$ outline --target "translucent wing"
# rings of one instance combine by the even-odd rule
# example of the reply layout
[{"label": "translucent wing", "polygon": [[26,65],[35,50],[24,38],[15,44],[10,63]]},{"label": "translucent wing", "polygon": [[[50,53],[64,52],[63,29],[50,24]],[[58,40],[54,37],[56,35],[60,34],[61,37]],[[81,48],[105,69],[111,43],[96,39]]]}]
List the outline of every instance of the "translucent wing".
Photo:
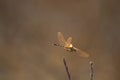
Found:
[{"label": "translucent wing", "polygon": [[70,45],[72,42],[72,37],[69,37],[67,40],[67,44]]},{"label": "translucent wing", "polygon": [[80,49],[77,49],[78,52],[77,53],[82,57],[87,57],[85,58],[89,57],[89,54],[86,52]]},{"label": "translucent wing", "polygon": [[65,41],[64,37],[61,32],[58,32],[58,39],[61,45],[65,46],[66,42],[66,39]]}]

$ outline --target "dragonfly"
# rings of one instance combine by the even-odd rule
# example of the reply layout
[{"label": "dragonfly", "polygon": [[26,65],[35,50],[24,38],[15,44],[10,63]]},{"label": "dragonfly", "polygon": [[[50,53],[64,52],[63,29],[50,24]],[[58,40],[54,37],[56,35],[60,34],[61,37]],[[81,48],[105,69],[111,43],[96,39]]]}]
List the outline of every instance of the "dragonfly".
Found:
[{"label": "dragonfly", "polygon": [[70,52],[74,52],[78,53],[81,57],[85,57],[85,58],[89,57],[89,54],[87,52],[77,48],[73,46],[72,41],[72,37],[68,37],[68,39],[66,41],[62,33],[60,32],[58,32],[57,35],[59,42],[59,44],[54,44],[54,46],[58,46],[63,47],[66,51]]}]

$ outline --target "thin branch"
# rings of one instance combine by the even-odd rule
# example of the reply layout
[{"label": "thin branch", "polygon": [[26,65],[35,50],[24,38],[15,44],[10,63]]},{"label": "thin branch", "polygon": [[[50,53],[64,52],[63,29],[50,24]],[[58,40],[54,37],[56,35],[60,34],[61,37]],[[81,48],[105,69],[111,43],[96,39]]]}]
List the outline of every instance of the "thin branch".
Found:
[{"label": "thin branch", "polygon": [[88,62],[90,63],[90,80],[94,80],[94,74],[93,63],[92,61]]},{"label": "thin branch", "polygon": [[65,58],[63,58],[63,62],[67,73],[68,77],[69,80],[72,80],[71,77],[67,64]]}]

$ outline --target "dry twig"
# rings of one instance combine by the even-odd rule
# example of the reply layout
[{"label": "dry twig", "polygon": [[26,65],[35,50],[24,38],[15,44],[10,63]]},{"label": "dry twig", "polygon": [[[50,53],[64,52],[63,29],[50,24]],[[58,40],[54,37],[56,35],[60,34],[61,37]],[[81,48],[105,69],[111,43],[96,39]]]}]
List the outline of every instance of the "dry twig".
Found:
[{"label": "dry twig", "polygon": [[94,77],[94,72],[93,67],[93,63],[94,62],[90,61],[90,80],[95,80],[93,79]]},{"label": "dry twig", "polygon": [[64,65],[67,73],[68,77],[69,80],[72,80],[71,77],[67,64],[65,58],[63,58]]}]

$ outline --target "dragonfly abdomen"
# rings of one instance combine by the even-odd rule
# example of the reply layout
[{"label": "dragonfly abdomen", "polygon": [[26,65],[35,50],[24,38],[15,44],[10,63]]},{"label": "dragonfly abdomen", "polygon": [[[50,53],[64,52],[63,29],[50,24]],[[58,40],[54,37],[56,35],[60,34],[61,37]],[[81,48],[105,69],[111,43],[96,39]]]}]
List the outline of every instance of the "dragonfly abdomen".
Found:
[{"label": "dragonfly abdomen", "polygon": [[55,44],[57,43],[53,44],[54,46],[65,47],[59,44]]}]

